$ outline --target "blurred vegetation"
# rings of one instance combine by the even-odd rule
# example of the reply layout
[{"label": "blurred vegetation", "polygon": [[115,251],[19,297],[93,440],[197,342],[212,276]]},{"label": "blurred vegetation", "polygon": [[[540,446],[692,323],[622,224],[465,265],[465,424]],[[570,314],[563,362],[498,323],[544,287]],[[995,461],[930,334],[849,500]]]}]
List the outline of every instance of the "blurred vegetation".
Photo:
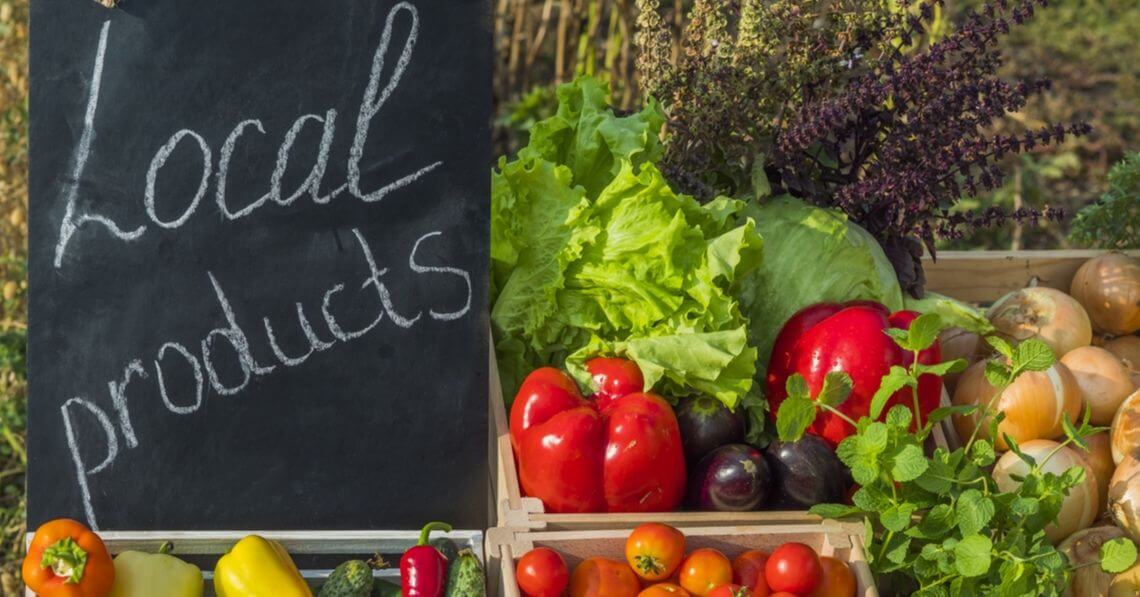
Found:
[{"label": "blurred vegetation", "polygon": [[24,473],[26,465],[25,433],[26,423],[26,339],[27,155],[26,139],[28,106],[27,40],[27,0],[0,0],[0,294],[0,435],[0,590],[5,595],[23,594],[18,578],[24,532]]}]

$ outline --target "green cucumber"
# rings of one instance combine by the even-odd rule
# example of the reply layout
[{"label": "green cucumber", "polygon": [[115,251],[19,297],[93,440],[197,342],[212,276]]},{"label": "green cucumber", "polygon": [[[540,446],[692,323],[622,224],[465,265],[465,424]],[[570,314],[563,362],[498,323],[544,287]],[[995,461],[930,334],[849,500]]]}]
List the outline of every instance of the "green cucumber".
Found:
[{"label": "green cucumber", "polygon": [[480,560],[470,549],[465,549],[458,554],[457,558],[450,563],[448,569],[448,582],[445,597],[486,597],[486,581]]},{"label": "green cucumber", "polygon": [[373,585],[371,597],[402,597],[402,590],[400,586],[387,580],[380,579],[376,579]]},{"label": "green cucumber", "polygon": [[364,562],[360,560],[351,560],[340,564],[330,575],[319,591],[319,597],[370,597],[373,587],[372,569]]}]

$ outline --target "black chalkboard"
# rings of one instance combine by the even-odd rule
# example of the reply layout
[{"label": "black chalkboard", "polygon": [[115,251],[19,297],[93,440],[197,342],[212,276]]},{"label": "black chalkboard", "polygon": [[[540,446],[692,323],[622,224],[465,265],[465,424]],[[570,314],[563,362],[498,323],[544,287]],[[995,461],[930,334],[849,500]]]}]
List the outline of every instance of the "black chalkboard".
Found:
[{"label": "black chalkboard", "polygon": [[270,529],[412,529],[429,520],[448,520],[460,528],[484,528],[487,521],[487,301],[491,44],[487,0],[126,0],[109,10],[90,0],[34,0],[31,9],[30,385],[28,503],[29,525],[68,515],[105,530]]}]

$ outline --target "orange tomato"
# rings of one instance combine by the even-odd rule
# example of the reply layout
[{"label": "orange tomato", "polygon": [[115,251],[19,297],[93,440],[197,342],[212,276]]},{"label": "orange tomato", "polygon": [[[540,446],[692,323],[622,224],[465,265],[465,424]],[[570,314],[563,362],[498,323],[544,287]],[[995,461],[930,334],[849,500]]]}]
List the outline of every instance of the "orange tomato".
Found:
[{"label": "orange tomato", "polygon": [[854,597],[856,593],[856,579],[854,573],[846,563],[835,558],[825,556],[819,558],[823,571],[823,576],[820,584],[811,595],[811,597]]},{"label": "orange tomato", "polygon": [[682,563],[679,576],[679,584],[694,596],[705,597],[714,589],[722,585],[731,584],[733,572],[730,561],[720,552],[714,549],[704,548],[693,551]]},{"label": "orange tomato", "polygon": [[647,581],[658,581],[670,578],[680,565],[684,555],[684,535],[677,529],[661,523],[647,523],[639,526],[631,533],[626,542],[625,549],[626,560],[638,576]]},{"label": "orange tomato", "polygon": [[751,589],[735,584],[726,584],[713,589],[708,595],[708,597],[753,597]]},{"label": "orange tomato", "polygon": [[660,583],[651,586],[638,593],[638,597],[691,597],[687,591],[678,585],[671,583]]},{"label": "orange tomato", "polygon": [[765,577],[765,568],[769,555],[764,552],[752,550],[744,552],[735,558],[732,563],[734,583],[751,589],[753,597],[769,597],[770,590]]},{"label": "orange tomato", "polygon": [[770,597],[800,597],[796,595],[797,594],[786,592],[779,592],[775,593],[771,593]]},{"label": "orange tomato", "polygon": [[583,560],[574,570],[570,580],[570,597],[636,597],[640,591],[640,583],[637,576],[626,563],[599,557]]}]

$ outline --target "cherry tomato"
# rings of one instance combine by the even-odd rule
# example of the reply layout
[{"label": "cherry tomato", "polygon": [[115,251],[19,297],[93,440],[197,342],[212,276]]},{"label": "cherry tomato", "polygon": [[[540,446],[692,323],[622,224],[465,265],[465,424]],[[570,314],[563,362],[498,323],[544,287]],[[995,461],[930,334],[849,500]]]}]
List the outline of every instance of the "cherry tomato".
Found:
[{"label": "cherry tomato", "polygon": [[651,586],[638,593],[638,597],[691,597],[687,591],[678,585],[671,583],[660,583]]},{"label": "cherry tomato", "polygon": [[854,597],[856,593],[856,579],[854,573],[845,562],[831,557],[821,557],[820,560],[823,572],[822,580],[820,584],[811,595],[811,597]]},{"label": "cherry tomato", "polygon": [[705,597],[714,589],[722,585],[731,584],[732,580],[732,569],[730,561],[721,553],[715,549],[703,548],[694,551],[682,563],[679,576],[679,584],[693,595],[699,597]]},{"label": "cherry tomato", "polygon": [[636,597],[641,589],[638,578],[631,568],[624,562],[596,557],[585,560],[576,567],[570,579],[570,597]]},{"label": "cherry tomato", "polygon": [[805,544],[792,542],[784,544],[773,551],[766,564],[765,577],[770,588],[777,592],[788,592],[800,595],[808,595],[820,585],[823,573],[819,557],[813,549]]},{"label": "cherry tomato", "polygon": [[684,555],[684,535],[678,530],[662,523],[647,523],[639,526],[631,533],[626,542],[625,549],[626,560],[638,576],[647,581],[658,581],[670,578],[680,565]]},{"label": "cherry tomato", "polygon": [[770,589],[765,578],[765,568],[769,555],[764,552],[752,550],[742,553],[732,561],[733,573],[733,583],[751,588],[753,597],[769,597]]},{"label": "cherry tomato", "polygon": [[516,577],[519,588],[527,595],[533,597],[557,597],[563,593],[569,581],[569,574],[567,566],[561,555],[548,548],[537,548],[528,552],[520,559],[516,568]]},{"label": "cherry tomato", "polygon": [[595,392],[594,397],[599,409],[603,411],[615,400],[626,395],[645,391],[644,386],[644,378],[637,364],[632,361],[620,358],[603,358],[599,357],[586,362],[586,367],[592,378],[592,385]]},{"label": "cherry tomato", "polygon": [[727,584],[717,587],[708,593],[708,597],[754,597],[750,589],[736,584]]},{"label": "cherry tomato", "polygon": [[782,592],[772,593],[769,597],[801,597],[793,593],[786,592],[780,591]]}]

